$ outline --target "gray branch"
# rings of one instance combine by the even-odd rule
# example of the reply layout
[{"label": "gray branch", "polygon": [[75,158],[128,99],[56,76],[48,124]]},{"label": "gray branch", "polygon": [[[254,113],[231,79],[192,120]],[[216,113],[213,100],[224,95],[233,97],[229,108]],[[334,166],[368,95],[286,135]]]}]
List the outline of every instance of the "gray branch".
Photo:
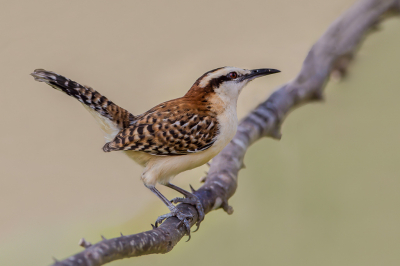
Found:
[{"label": "gray branch", "polygon": [[[360,43],[368,31],[375,28],[381,19],[400,12],[400,0],[360,0],[333,23],[319,40],[313,45],[306,58],[299,74],[294,80],[283,85],[241,121],[236,135],[229,145],[217,156],[212,161],[208,175],[203,181],[206,182],[195,193],[202,203],[206,213],[222,207],[229,215],[234,211],[228,204],[228,200],[236,191],[239,170],[243,168],[243,160],[248,147],[257,140],[265,136],[269,136],[277,139],[281,138],[280,127],[287,114],[297,106],[316,100],[321,100],[324,87],[329,77],[339,78],[345,74],[347,67]],[[167,219],[160,227],[134,235],[122,236],[108,240],[104,239],[99,243],[92,245],[84,240],[80,241],[85,250],[62,261],[57,261],[52,265],[59,266],[93,266],[101,265],[115,260],[143,255],[169,252],[185,235],[184,227],[178,228],[178,220],[173,217]],[[177,207],[185,213],[190,213],[195,217],[190,226],[195,225],[197,218],[197,212],[195,208],[186,204],[181,204]]]}]

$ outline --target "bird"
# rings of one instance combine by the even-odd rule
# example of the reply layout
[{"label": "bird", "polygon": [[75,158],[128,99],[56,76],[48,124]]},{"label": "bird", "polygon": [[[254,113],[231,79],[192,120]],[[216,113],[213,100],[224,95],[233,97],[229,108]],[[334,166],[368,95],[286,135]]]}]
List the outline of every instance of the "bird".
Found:
[{"label": "bird", "polygon": [[[145,168],[140,176],[145,186],[160,198],[165,205],[169,208],[170,212],[157,218],[155,228],[169,217],[176,217],[180,220],[179,225],[184,225],[190,240],[190,223],[194,217],[190,214],[184,214],[174,204],[181,202],[195,206],[198,213],[197,230],[205,216],[202,203],[197,196],[171,183],[174,177],[180,173],[200,166],[207,163],[221,151],[233,138],[238,127],[237,108],[237,102],[240,92],[248,83],[256,78],[280,72],[276,69],[266,68],[249,70],[235,67],[220,67],[207,72],[199,77],[183,97],[164,102],[139,115],[134,115],[125,109],[117,105],[91,87],[80,84],[54,72],[41,69],[37,69],[31,74],[36,81],[42,82],[77,99],[93,116],[103,130],[106,143],[103,147],[103,152],[122,151],[134,161]],[[161,184],[181,193],[184,197],[169,200],[156,188],[156,184]]]}]

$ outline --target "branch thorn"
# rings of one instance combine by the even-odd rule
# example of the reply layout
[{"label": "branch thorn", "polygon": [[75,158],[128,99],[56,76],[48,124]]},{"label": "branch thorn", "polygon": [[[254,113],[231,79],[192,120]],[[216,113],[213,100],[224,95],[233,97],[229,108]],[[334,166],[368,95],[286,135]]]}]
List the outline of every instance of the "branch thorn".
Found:
[{"label": "branch thorn", "polygon": [[280,133],[280,128],[278,127],[274,129],[270,134],[271,137],[275,139],[280,140],[282,136],[281,131]]},{"label": "branch thorn", "polygon": [[232,206],[229,205],[227,201],[223,201],[222,206],[223,210],[229,215],[233,214],[234,211]]},{"label": "branch thorn", "polygon": [[86,248],[90,247],[92,244],[84,239],[85,238],[81,238],[79,242],[79,246]]},{"label": "branch thorn", "polygon": [[[318,89],[319,90],[315,91],[311,97],[311,100],[319,101],[323,101],[324,100],[324,96],[322,90]],[[331,76],[335,74],[334,73],[335,71],[331,73]],[[341,80],[341,77],[340,78]]]}]

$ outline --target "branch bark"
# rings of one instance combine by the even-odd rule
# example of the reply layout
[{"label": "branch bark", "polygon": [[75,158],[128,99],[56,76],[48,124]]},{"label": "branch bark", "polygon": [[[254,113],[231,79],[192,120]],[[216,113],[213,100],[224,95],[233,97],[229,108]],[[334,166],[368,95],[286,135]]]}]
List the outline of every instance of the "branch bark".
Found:
[{"label": "branch bark", "polygon": [[[309,52],[298,75],[294,80],[283,85],[241,121],[236,135],[229,145],[217,156],[213,160],[203,186],[198,189],[195,193],[202,203],[206,213],[222,207],[229,215],[234,211],[228,204],[228,200],[236,191],[239,170],[243,168],[243,162],[245,154],[250,145],[265,136],[281,139],[280,126],[289,112],[300,105],[317,100],[321,100],[324,87],[329,77],[338,78],[346,74],[346,69],[360,43],[368,30],[373,30],[382,18],[386,18],[400,11],[400,0],[361,0],[354,5],[333,23],[323,35],[313,46]],[[177,228],[179,221],[173,217],[168,219],[158,228],[133,235],[119,237],[108,240],[104,239],[99,243],[92,245],[85,241],[80,241],[85,250],[62,261],[56,261],[53,266],[98,266],[115,260],[143,255],[169,252],[181,239],[185,234],[184,228]],[[181,204],[177,207],[186,213],[190,213],[195,217],[190,226],[195,225],[197,218],[197,212],[195,208],[186,204]]]}]

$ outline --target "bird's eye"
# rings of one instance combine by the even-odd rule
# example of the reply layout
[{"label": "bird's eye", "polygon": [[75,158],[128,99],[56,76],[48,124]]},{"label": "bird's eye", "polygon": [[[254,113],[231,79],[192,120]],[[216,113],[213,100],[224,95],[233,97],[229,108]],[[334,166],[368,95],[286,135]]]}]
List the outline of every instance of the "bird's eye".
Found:
[{"label": "bird's eye", "polygon": [[237,78],[237,76],[238,76],[236,72],[230,72],[229,75],[230,78],[233,79]]}]

